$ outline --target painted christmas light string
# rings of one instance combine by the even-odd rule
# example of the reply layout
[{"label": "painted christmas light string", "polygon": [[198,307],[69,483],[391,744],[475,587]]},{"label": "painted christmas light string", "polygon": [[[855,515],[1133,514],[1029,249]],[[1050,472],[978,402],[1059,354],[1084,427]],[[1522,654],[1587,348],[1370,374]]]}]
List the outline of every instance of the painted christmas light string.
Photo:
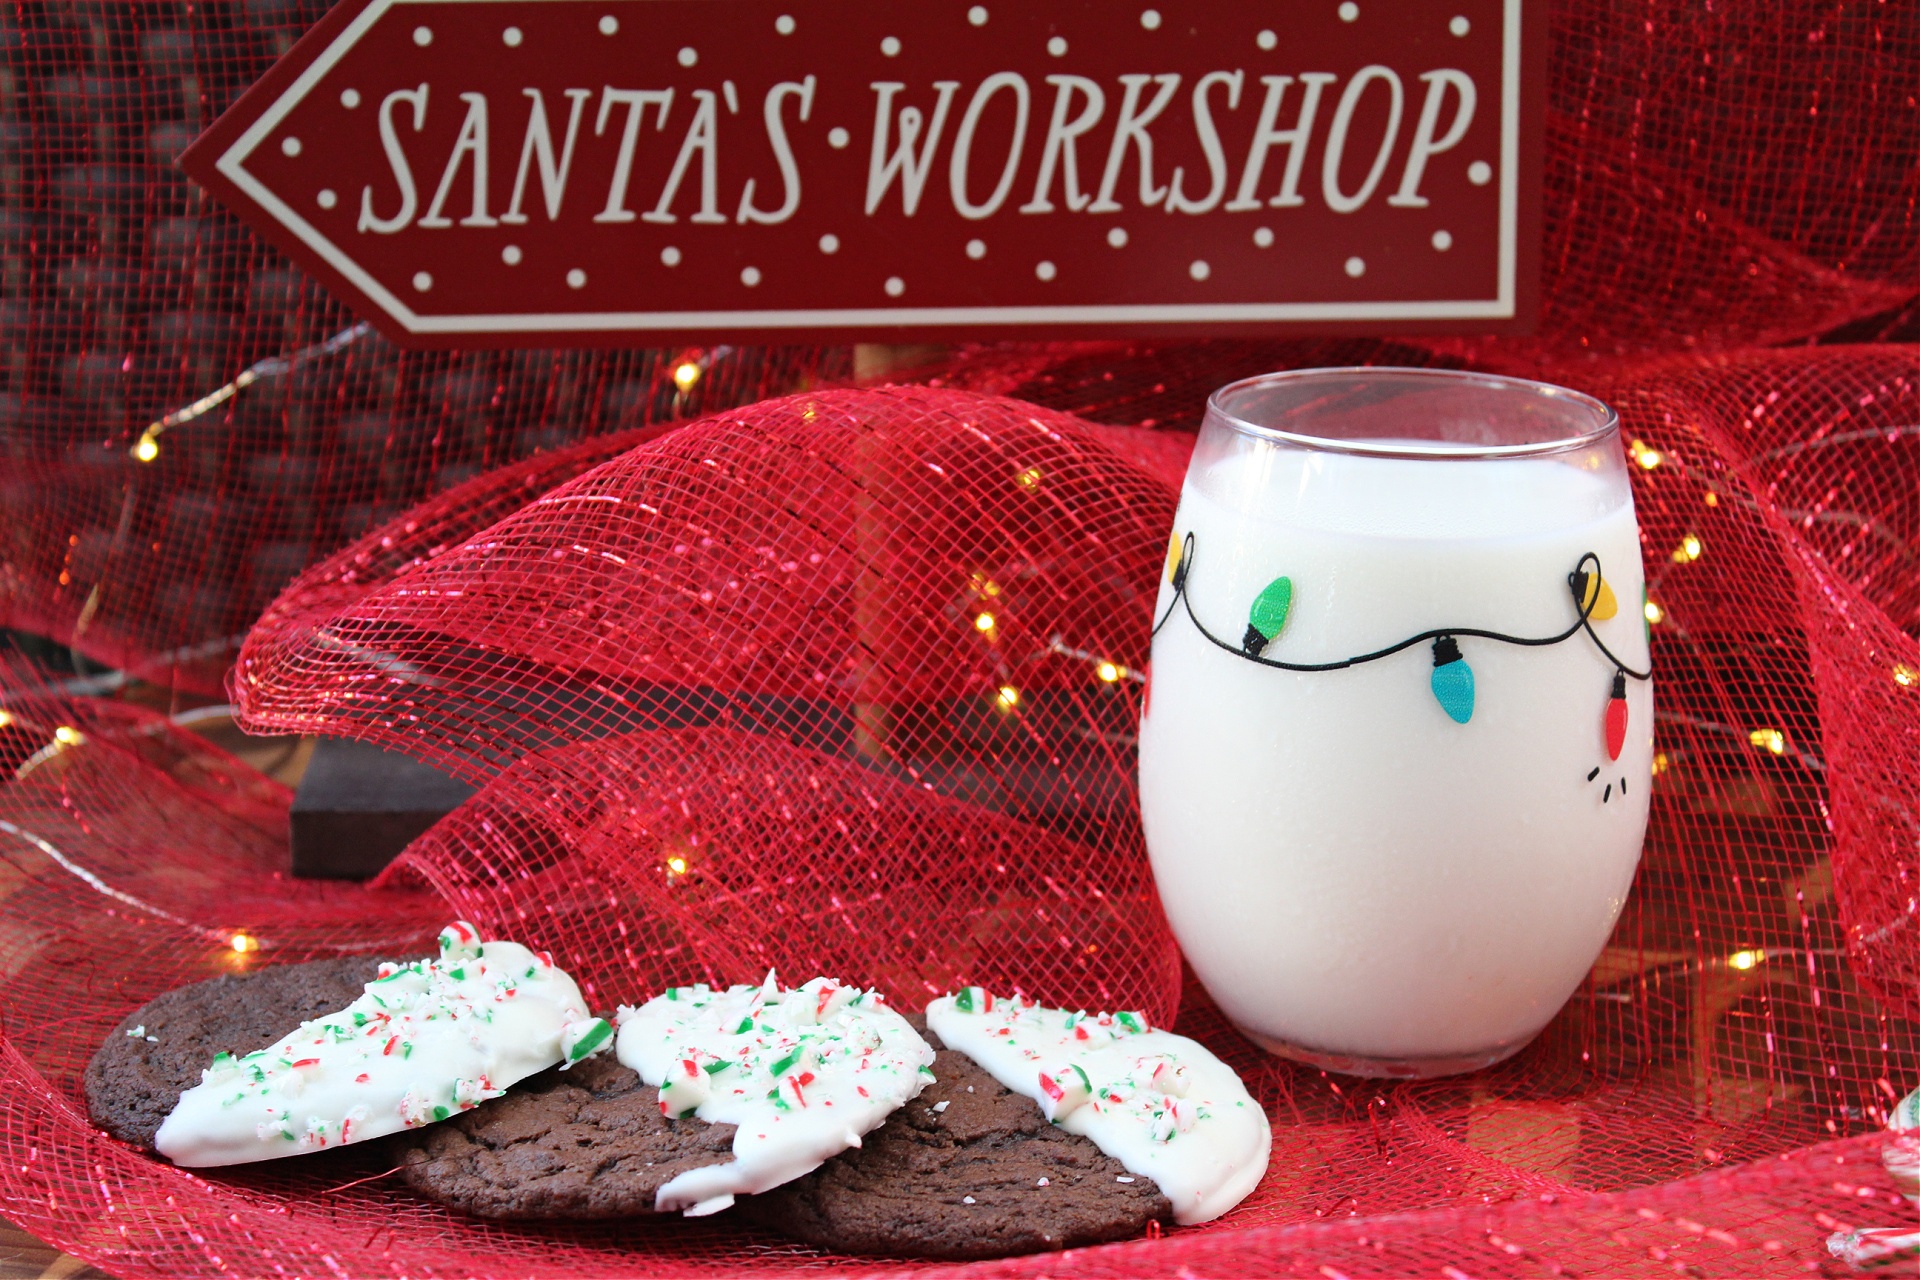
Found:
[{"label": "painted christmas light string", "polygon": [[[1197,617],[1188,589],[1197,556],[1196,534],[1175,535],[1169,547],[1166,575],[1174,597],[1152,629],[1155,637],[1181,608],[1201,636],[1219,649],[1261,666],[1303,674],[1337,672],[1390,657],[1430,641],[1433,667],[1428,684],[1438,704],[1454,722],[1465,725],[1473,718],[1476,679],[1459,643],[1464,638],[1528,647],[1557,645],[1584,633],[1615,668],[1601,723],[1609,762],[1618,760],[1624,747],[1628,723],[1626,680],[1650,680],[1652,668],[1637,670],[1618,657],[1594,630],[1591,623],[1617,617],[1618,604],[1596,553],[1585,552],[1565,580],[1577,614],[1565,630],[1545,636],[1521,636],[1475,627],[1441,627],[1428,629],[1381,648],[1342,659],[1320,662],[1295,662],[1267,655],[1290,619],[1296,590],[1290,577],[1278,576],[1259,592],[1249,607],[1246,628],[1237,644],[1218,635]],[[1615,784],[1609,782],[1602,803],[1611,800]],[[1624,777],[1617,783],[1622,796],[1627,791]],[[1601,773],[1598,766],[1586,778],[1591,782]]]}]

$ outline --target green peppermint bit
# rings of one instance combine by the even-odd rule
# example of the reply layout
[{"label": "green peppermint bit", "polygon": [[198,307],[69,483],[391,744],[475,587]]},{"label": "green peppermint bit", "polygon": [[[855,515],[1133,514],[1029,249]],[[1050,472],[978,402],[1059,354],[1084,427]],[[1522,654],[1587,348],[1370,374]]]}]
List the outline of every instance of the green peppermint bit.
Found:
[{"label": "green peppermint bit", "polygon": [[232,1053],[225,1051],[221,1051],[215,1054],[212,1065],[217,1067],[234,1061]]},{"label": "green peppermint bit", "polygon": [[734,1030],[734,1035],[744,1035],[751,1032],[754,1025],[754,1021],[752,1016],[748,1014]]},{"label": "green peppermint bit", "polygon": [[352,1014],[354,1027],[361,1027],[365,1025],[368,1020],[367,1016],[364,1012],[355,1010]]},{"label": "green peppermint bit", "polygon": [[433,1108],[433,1116],[436,1121],[446,1119],[450,1113],[449,1108],[443,1105],[438,1105]]},{"label": "green peppermint bit", "polygon": [[935,1081],[935,1075],[929,1067],[923,1065],[918,1068],[918,1073],[929,1081]]},{"label": "green peppermint bit", "polygon": [[594,1052],[609,1039],[613,1032],[613,1026],[604,1019],[595,1018],[590,1028],[579,1036],[568,1051],[568,1062],[577,1062]]},{"label": "green peppermint bit", "polygon": [[524,977],[527,979],[533,979],[535,976],[535,967],[529,966],[525,972]]},{"label": "green peppermint bit", "polygon": [[954,1008],[960,1012],[971,1013],[976,1011],[976,1003],[974,993],[977,988],[965,987],[954,997]]},{"label": "green peppermint bit", "polygon": [[1145,1032],[1148,1028],[1144,1020],[1136,1013],[1124,1011],[1116,1014],[1116,1021],[1129,1031],[1137,1034]]},{"label": "green peppermint bit", "polygon": [[677,1002],[679,999],[679,993],[680,989],[675,987],[669,987],[665,993],[668,1000]]},{"label": "green peppermint bit", "polygon": [[802,1050],[797,1048],[793,1052],[777,1061],[769,1070],[776,1079],[783,1075],[799,1061],[802,1055]]},{"label": "green peppermint bit", "polygon": [[401,1046],[403,1058],[409,1058],[411,1054],[412,1046],[410,1041],[403,1041]]},{"label": "green peppermint bit", "polygon": [[1093,1088],[1087,1075],[1083,1069],[1076,1063],[1068,1064],[1079,1078],[1082,1084],[1091,1095]]},{"label": "green peppermint bit", "polygon": [[456,981],[464,981],[467,975],[463,966],[453,968],[448,971],[448,976]]},{"label": "green peppermint bit", "polygon": [[724,1059],[716,1059],[704,1064],[703,1070],[710,1075],[716,1074],[727,1069],[733,1064],[729,1061]]}]

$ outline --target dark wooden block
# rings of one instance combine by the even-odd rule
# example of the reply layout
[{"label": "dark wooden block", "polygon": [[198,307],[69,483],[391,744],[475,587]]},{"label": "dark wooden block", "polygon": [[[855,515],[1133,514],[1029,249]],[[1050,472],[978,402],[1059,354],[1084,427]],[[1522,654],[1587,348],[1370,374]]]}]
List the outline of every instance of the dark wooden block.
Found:
[{"label": "dark wooden block", "polygon": [[291,811],[292,867],[296,877],[362,879],[381,871],[407,844],[472,795],[476,789],[427,764],[367,743],[321,738],[297,790]]}]

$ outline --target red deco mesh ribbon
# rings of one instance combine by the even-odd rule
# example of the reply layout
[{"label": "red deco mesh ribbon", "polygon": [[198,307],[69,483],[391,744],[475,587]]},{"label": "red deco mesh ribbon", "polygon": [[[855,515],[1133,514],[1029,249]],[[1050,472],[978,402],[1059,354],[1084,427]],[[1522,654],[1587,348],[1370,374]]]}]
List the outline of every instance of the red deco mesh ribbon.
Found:
[{"label": "red deco mesh ribbon", "polygon": [[49,698],[12,699],[18,780],[0,795],[13,889],[0,903],[6,941],[5,1212],[117,1272],[600,1274],[817,1266],[816,1253],[712,1222],[581,1228],[486,1226],[417,1201],[382,1178],[378,1152],[353,1149],[210,1176],[173,1170],[89,1131],[73,1098],[77,1069],[112,1019],[141,998],[214,969],[412,943],[452,913],[553,948],[605,1008],[671,981],[834,971],[906,1002],[965,981],[1022,986],[1051,1001],[1141,1007],[1214,1045],[1240,1069],[1276,1125],[1272,1172],[1236,1214],[1165,1239],[978,1268],[1005,1275],[1158,1271],[1525,1274],[1697,1266],[1711,1273],[1798,1270],[1836,1229],[1910,1221],[1876,1157],[1889,1104],[1919,1080],[1912,807],[1920,758],[1920,647],[1910,634],[1920,380],[1905,348],[1850,348],[1675,363],[1594,387],[1621,407],[1636,454],[1661,683],[1653,826],[1632,902],[1590,981],[1530,1050],[1488,1073],[1415,1085],[1344,1081],[1265,1057],[1234,1035],[1180,971],[1150,891],[1131,784],[1135,681],[1186,437],[1087,424],[1022,402],[923,387],[805,394],[719,415],[643,442],[491,522],[488,504],[450,495],[297,580],[247,642],[232,687],[250,723],[400,743],[486,785],[369,888],[282,880],[285,795],[152,715]]},{"label": "red deco mesh ribbon", "polygon": [[[1273,1168],[1238,1212],[1165,1238],[965,1269],[990,1274],[1286,1273],[1311,1275],[1800,1274],[1826,1266],[1833,1231],[1920,1225],[1880,1164],[1886,1110],[1920,1080],[1920,453],[1919,26],[1896,4],[1615,5],[1571,0],[1553,6],[1543,325],[1531,340],[1004,346],[931,357],[915,388],[853,390],[846,349],[405,355],[353,329],[351,316],[186,190],[165,160],[317,16],[318,5],[82,4],[0,10],[0,619],[185,690],[216,691],[259,610],[229,687],[252,726],[368,738],[435,760],[484,788],[370,887],[289,879],[286,790],[138,706],[71,696],[41,671],[0,675],[0,1216],[120,1275],[599,1275],[869,1267],[705,1220],[576,1227],[486,1225],[420,1202],[388,1181],[375,1144],[223,1173],[187,1174],[91,1131],[76,1083],[88,1054],[124,1011],[161,990],[211,974],[352,951],[423,947],[451,914],[555,950],[607,1007],[667,982],[832,971],[906,1001],[964,980],[1023,987],[1051,1001],[1139,1007],[1210,1043],[1241,1071],[1275,1123]],[[1455,1080],[1386,1085],[1328,1077],[1265,1057],[1237,1038],[1180,972],[1142,857],[1131,770],[1148,610],[1191,429],[1212,386],[1271,368],[1370,361],[1540,372],[1615,403],[1632,447],[1660,670],[1652,827],[1628,909],[1588,982],[1532,1048],[1500,1068]],[[151,464],[129,454],[144,430],[249,371],[249,385],[166,430]]]}]

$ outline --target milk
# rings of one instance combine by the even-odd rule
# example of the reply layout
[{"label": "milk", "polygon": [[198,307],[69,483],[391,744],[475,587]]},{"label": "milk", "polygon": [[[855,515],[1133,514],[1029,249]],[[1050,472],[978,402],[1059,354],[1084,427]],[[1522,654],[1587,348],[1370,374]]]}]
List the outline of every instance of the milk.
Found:
[{"label": "milk", "polygon": [[[1472,718],[1456,724],[1431,692],[1432,643],[1349,669],[1303,674],[1261,667],[1206,640],[1163,580],[1155,617],[1174,611],[1156,635],[1140,745],[1141,805],[1153,869],[1169,919],[1198,976],[1230,1019],[1269,1048],[1363,1074],[1421,1074],[1494,1062],[1524,1046],[1568,999],[1608,938],[1634,874],[1647,819],[1653,724],[1651,683],[1627,680],[1627,742],[1610,761],[1602,725],[1616,667],[1584,634],[1536,649],[1462,636],[1458,645],[1476,680]],[[1628,667],[1648,669],[1639,543],[1625,480],[1587,455],[1485,461],[1363,457],[1239,442],[1195,457],[1176,516],[1176,536],[1194,535],[1186,591],[1201,624],[1237,648],[1254,598],[1278,575],[1293,580],[1292,612],[1264,656],[1294,663],[1329,662],[1380,649],[1428,629],[1458,626],[1538,638],[1564,632],[1578,616],[1567,578],[1588,551],[1599,556],[1618,611],[1592,627]]]}]

